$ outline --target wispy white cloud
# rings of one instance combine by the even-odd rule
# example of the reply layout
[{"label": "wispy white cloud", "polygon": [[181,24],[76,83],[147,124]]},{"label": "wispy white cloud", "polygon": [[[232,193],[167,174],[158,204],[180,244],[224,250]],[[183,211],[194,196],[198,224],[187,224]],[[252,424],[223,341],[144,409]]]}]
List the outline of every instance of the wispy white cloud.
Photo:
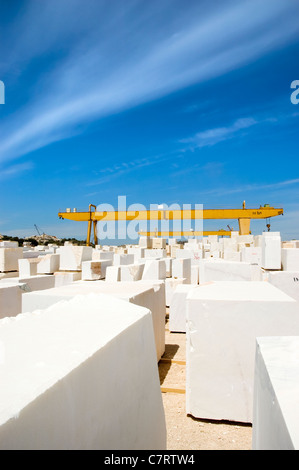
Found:
[{"label": "wispy white cloud", "polygon": [[127,174],[145,167],[156,165],[166,161],[170,159],[175,155],[181,155],[177,152],[173,151],[163,154],[159,154],[144,158],[139,158],[129,161],[121,162],[111,166],[103,168],[97,171],[92,172],[95,176],[93,180],[87,182],[85,186],[93,186],[109,182],[113,179],[117,178],[125,174]]},{"label": "wispy white cloud", "polygon": [[260,183],[252,184],[246,184],[236,187],[228,187],[230,188],[224,187],[215,189],[207,191],[205,191],[205,194],[224,195],[232,194],[237,193],[246,193],[251,191],[255,191],[259,193],[264,190],[272,190],[276,191],[290,187],[295,186],[299,184],[299,178],[293,178],[295,179],[290,179],[267,184],[258,184]]},{"label": "wispy white cloud", "polygon": [[[146,3],[138,1],[119,2],[117,10],[108,2],[91,0],[89,7],[84,9],[81,1],[61,2],[54,0],[36,8],[37,2],[28,2],[24,17],[18,18],[8,34],[7,43],[11,42],[11,56],[4,64],[7,68],[12,65],[21,73],[25,66],[48,55],[49,63],[45,75],[41,72],[32,88],[31,100],[16,113],[2,122],[1,130],[0,161],[16,158],[82,131],[80,126],[94,120],[152,100],[193,84],[219,76],[253,61],[270,51],[291,41],[299,31],[299,24],[297,20],[298,5],[290,0],[246,0],[242,2],[216,2],[217,7],[206,2],[189,2],[187,9],[181,1],[163,2],[153,1]],[[225,138],[238,130],[225,128],[200,136],[206,143]],[[21,43],[16,32],[24,26]],[[243,122],[244,128],[251,123]],[[234,126],[242,126],[241,121]],[[62,21],[67,17],[70,21]]]},{"label": "wispy white cloud", "polygon": [[178,142],[187,144],[184,150],[192,150],[199,148],[213,146],[221,142],[237,137],[244,136],[250,128],[263,125],[268,125],[287,122],[297,116],[297,113],[282,114],[278,117],[264,117],[261,112],[258,117],[244,117],[236,119],[231,125],[211,128],[197,133],[189,137],[182,139]]},{"label": "wispy white cloud", "polygon": [[0,168],[0,181],[2,181],[12,177],[17,176],[22,173],[26,171],[30,170],[34,167],[33,162],[29,161],[30,162],[26,162],[18,164],[9,165],[8,167],[4,168]]},{"label": "wispy white cloud", "polygon": [[194,136],[181,140],[182,143],[191,144],[191,148],[199,148],[207,146],[212,146],[222,141],[224,141],[233,137],[240,131],[252,127],[258,123],[254,118],[248,117],[237,119],[232,125],[225,127],[219,127],[206,130],[195,134]]}]

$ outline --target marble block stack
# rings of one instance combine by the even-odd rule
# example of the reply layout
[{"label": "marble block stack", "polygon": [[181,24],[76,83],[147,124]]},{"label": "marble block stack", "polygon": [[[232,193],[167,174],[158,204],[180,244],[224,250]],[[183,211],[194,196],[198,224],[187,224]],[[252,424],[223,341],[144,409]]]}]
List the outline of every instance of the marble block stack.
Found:
[{"label": "marble block stack", "polygon": [[283,335],[299,335],[299,312],[297,302],[277,288],[266,282],[228,281],[212,282],[190,290],[187,296],[186,397],[186,412],[195,417],[204,419],[227,420],[248,423],[252,423],[255,346],[256,337]]},{"label": "marble block stack", "polygon": [[0,449],[5,450],[61,450],[166,449],[166,427],[157,366],[151,315],[148,309],[106,295],[92,294],[88,296],[79,296],[67,301],[60,302],[45,310],[19,315],[15,321],[0,320],[1,349],[0,354],[0,380],[5,386],[0,387]]}]

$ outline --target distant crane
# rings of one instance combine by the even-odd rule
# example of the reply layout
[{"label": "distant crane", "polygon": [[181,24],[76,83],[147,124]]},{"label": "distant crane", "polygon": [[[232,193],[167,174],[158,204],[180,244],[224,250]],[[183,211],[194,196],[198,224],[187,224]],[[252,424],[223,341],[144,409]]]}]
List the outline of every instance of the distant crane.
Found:
[{"label": "distant crane", "polygon": [[41,234],[36,224],[34,224],[34,228],[35,227],[37,231],[39,236],[43,236],[44,234],[44,232]]}]

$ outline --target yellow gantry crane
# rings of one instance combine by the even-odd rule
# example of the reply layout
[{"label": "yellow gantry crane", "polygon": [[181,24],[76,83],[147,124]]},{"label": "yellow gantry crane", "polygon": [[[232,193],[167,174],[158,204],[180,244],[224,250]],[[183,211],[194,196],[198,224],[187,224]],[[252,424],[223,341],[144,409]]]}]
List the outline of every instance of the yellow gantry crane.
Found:
[{"label": "yellow gantry crane", "polygon": [[[139,221],[155,220],[159,221],[166,220],[174,220],[229,219],[237,219],[239,224],[239,234],[242,235],[250,234],[250,225],[251,219],[266,219],[280,215],[283,215],[283,209],[271,207],[267,204],[256,209],[247,209],[244,201],[241,209],[198,209],[166,210],[162,209],[154,210],[128,211],[96,211],[97,207],[90,203],[89,210],[85,212],[78,212],[75,208],[72,213],[71,208],[63,212],[58,212],[59,219],[65,219],[83,222],[88,222],[87,239],[86,244],[90,246],[91,233],[93,224],[94,238],[94,243],[97,244],[97,221],[130,221],[134,220]],[[205,236],[209,235],[230,236],[232,231],[219,230],[217,231],[169,231],[139,232],[140,234],[148,236],[172,236],[176,237],[185,236]],[[268,230],[270,226],[268,223]]]}]

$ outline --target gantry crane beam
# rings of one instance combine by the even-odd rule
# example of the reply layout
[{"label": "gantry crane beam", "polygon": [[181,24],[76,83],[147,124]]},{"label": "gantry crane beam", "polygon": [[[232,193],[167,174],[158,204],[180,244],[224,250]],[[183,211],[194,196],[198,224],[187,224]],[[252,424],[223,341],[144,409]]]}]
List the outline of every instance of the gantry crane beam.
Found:
[{"label": "gantry crane beam", "polygon": [[[59,218],[71,220],[75,221],[88,222],[87,245],[89,245],[92,225],[94,226],[94,235],[95,245],[97,242],[97,238],[96,229],[98,221],[129,221],[134,220],[138,221],[153,220],[169,220],[222,219],[238,219],[239,223],[239,232],[241,235],[250,233],[250,223],[251,219],[265,219],[281,215],[283,215],[283,209],[271,207],[269,205],[261,206],[257,209],[246,209],[244,200],[242,209],[198,209],[166,210],[162,209],[154,210],[128,211],[97,211],[95,205],[89,204],[89,211],[83,212],[71,211],[70,209],[65,212],[58,212]],[[223,232],[222,231],[210,232],[198,232],[207,234]],[[231,233],[227,231],[223,231],[227,235]],[[164,232],[169,235],[172,232]],[[193,236],[196,233],[192,232]],[[178,232],[181,234],[184,232]]]}]

